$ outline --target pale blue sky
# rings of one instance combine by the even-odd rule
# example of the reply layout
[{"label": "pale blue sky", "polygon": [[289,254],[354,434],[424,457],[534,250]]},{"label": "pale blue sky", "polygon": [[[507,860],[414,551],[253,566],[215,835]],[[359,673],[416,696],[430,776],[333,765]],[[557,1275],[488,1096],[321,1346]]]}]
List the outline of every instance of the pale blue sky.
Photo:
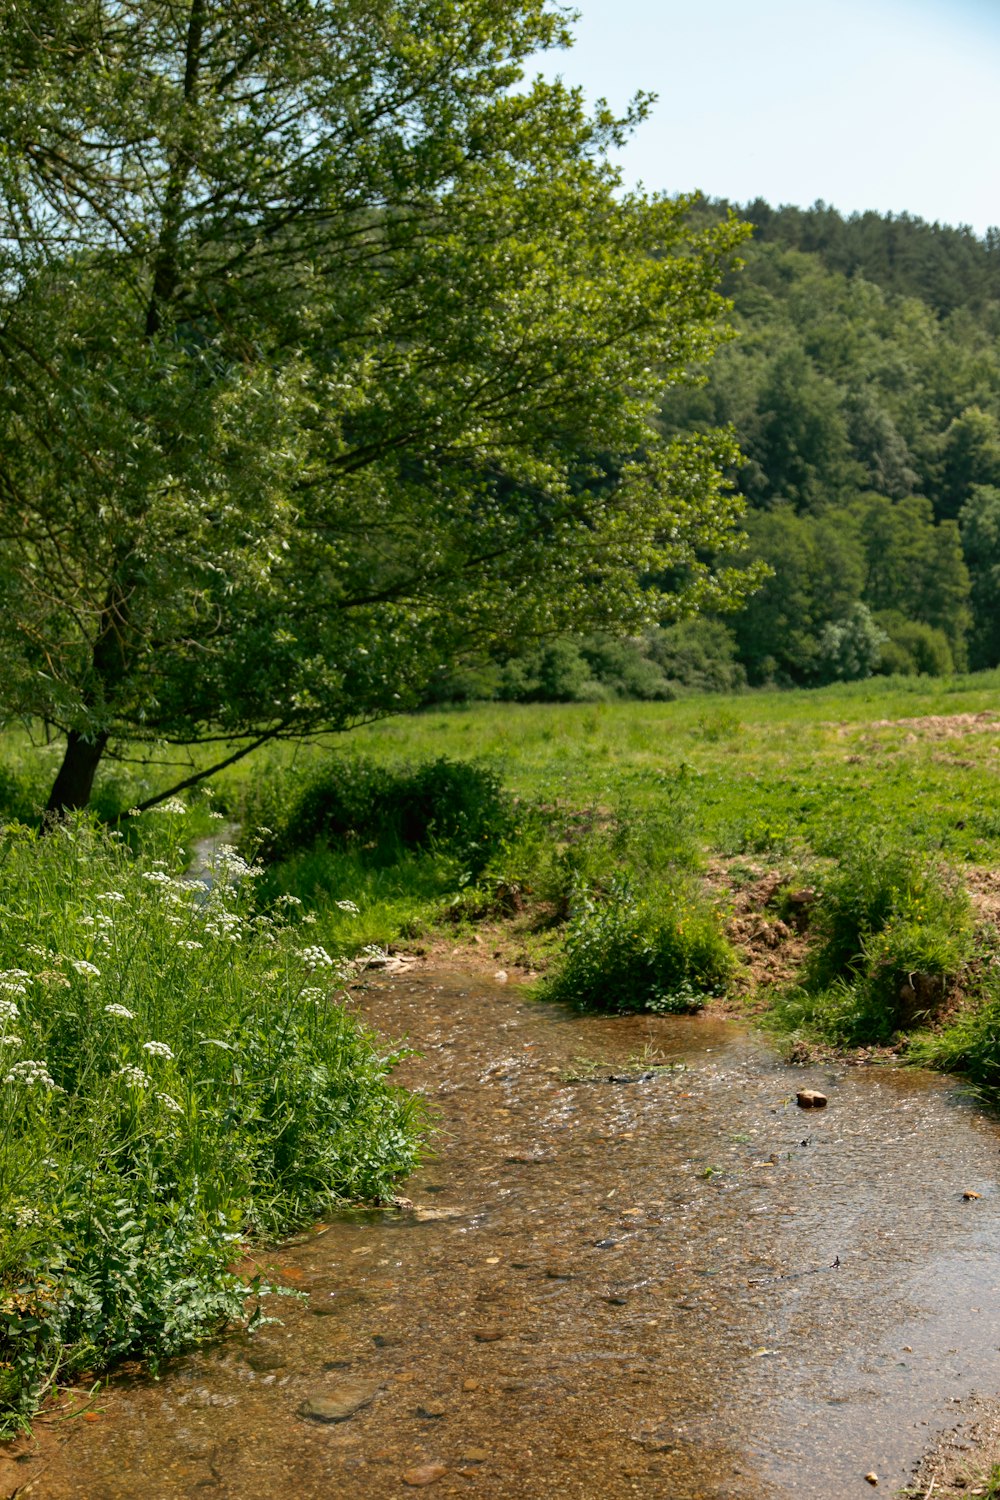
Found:
[{"label": "pale blue sky", "polygon": [[582,86],[591,101],[601,95],[620,108],[637,89],[659,94],[652,118],[641,127],[621,159],[628,181],[671,193],[692,189],[742,202],[754,197],[806,206],[820,198],[842,210],[905,211],[933,221],[971,224],[979,234],[1000,219],[1000,0],[718,0],[574,0],[580,15],[573,50],[546,59],[543,70]]}]

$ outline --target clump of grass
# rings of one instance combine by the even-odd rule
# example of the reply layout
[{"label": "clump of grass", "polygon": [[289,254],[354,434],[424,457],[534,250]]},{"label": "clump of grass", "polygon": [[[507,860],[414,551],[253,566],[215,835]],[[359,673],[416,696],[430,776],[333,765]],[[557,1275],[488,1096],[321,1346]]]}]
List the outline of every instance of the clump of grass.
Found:
[{"label": "clump of grass", "polygon": [[394,863],[404,850],[429,849],[447,853],[460,862],[473,879],[480,874],[499,840],[510,835],[517,821],[513,801],[504,791],[497,773],[487,766],[440,758],[415,766],[391,767],[360,758],[337,757],[311,773],[296,786],[284,787],[284,805],[279,805],[273,789],[267,794],[268,804],[250,802],[247,826],[263,821],[269,830],[266,853],[281,860],[323,842],[332,847],[365,849],[370,863]]},{"label": "clump of grass", "polygon": [[24,1422],[51,1380],[130,1355],[154,1362],[244,1314],[249,1286],[229,1269],[247,1235],[277,1235],[348,1199],[385,1199],[418,1154],[418,1122],[412,1101],[387,1083],[395,1055],[384,1056],[338,1003],[338,958],[313,940],[311,927],[259,913],[251,891],[258,870],[224,848],[212,890],[184,878],[168,860],[132,855],[123,841],[82,822],[37,836],[23,828],[7,828],[0,842],[0,1390],[0,1433]]},{"label": "clump of grass", "polygon": [[811,915],[817,941],[806,966],[802,984],[777,1002],[774,1014],[785,1029],[807,1029],[839,1045],[884,1044],[941,1004],[949,982],[970,958],[973,940],[972,911],[967,893],[954,876],[927,858],[881,839],[859,837],[824,883]]},{"label": "clump of grass", "polygon": [[734,960],[716,914],[689,884],[680,882],[638,894],[626,879],[619,879],[604,899],[582,895],[568,930],[564,953],[541,987],[544,997],[587,1009],[626,1012],[678,1013],[699,1010],[707,995],[721,992],[734,969]]}]

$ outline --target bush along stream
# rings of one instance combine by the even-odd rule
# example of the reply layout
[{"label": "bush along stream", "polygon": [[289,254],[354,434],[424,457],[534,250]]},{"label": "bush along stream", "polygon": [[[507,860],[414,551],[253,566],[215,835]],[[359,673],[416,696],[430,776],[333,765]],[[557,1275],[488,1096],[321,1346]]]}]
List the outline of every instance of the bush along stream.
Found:
[{"label": "bush along stream", "polygon": [[252,887],[261,869],[224,847],[212,887],[183,877],[183,855],[169,836],[161,838],[162,851],[133,855],[122,840],[82,823],[54,827],[45,836],[8,826],[0,845],[0,1215],[0,1430],[8,1434],[24,1423],[50,1385],[130,1356],[157,1362],[232,1321],[252,1320],[260,1285],[233,1270],[249,1237],[278,1237],[346,1200],[386,1201],[417,1160],[420,1132],[416,1102],[388,1082],[397,1055],[385,1052],[339,1005],[339,964],[304,921],[289,926],[279,905],[266,914],[255,905]]}]

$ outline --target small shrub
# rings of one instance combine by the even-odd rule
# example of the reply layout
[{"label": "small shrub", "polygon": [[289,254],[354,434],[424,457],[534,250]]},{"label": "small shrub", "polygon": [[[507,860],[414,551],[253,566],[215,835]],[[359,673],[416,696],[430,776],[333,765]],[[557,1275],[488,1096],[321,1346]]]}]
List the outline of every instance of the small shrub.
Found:
[{"label": "small shrub", "polygon": [[616,883],[604,901],[585,896],[570,924],[563,958],[542,988],[546,998],[567,1002],[586,1010],[684,1012],[698,1009],[706,995],[722,991],[733,970],[733,957],[714,912],[688,887],[661,888],[640,896],[625,882]]},{"label": "small shrub", "polygon": [[808,961],[802,985],[781,999],[774,1009],[780,1025],[792,1029],[803,1025],[839,1045],[884,1044],[942,1003],[949,983],[970,956],[973,935],[971,909],[966,891],[949,874],[904,849],[861,838],[826,881],[811,912],[817,944]]},{"label": "small shrub", "polygon": [[387,767],[368,760],[338,758],[288,792],[285,810],[270,805],[271,829],[264,852],[269,858],[284,859],[321,841],[333,847],[347,847],[365,851],[372,864],[395,862],[406,849],[429,848],[452,855],[475,877],[483,870],[498,841],[510,835],[516,824],[515,807],[492,768],[443,758],[414,767]]}]

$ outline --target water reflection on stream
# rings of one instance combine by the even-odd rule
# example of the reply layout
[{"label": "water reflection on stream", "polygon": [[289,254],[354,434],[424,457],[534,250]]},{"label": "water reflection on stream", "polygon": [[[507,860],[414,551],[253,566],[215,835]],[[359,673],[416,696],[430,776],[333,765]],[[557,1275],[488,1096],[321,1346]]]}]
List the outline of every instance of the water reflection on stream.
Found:
[{"label": "water reflection on stream", "polygon": [[[308,1302],[279,1307],[284,1324],[176,1362],[158,1383],[118,1384],[106,1397],[100,1423],[74,1422],[29,1493],[54,1500],[175,1500],[204,1492],[231,1500],[388,1498],[410,1492],[402,1480],[437,1474],[432,1493],[496,1497],[657,1495],[669,1500],[814,1496],[826,1500],[871,1493],[862,1476],[874,1469],[891,1495],[958,1396],[1000,1390],[1000,1194],[996,1191],[1000,1130],[964,1105],[945,1081],[914,1073],[833,1068],[789,1069],[740,1028],[704,1019],[584,1018],[525,1002],[516,991],[458,976],[414,974],[375,986],[359,1002],[369,1019],[390,1037],[408,1036],[424,1055],[407,1063],[405,1081],[426,1090],[441,1113],[436,1156],[407,1187],[417,1211],[349,1216],[273,1259]],[[296,1414],[306,1398],[341,1394],[346,1384],[374,1397],[346,1422],[320,1425]],[[805,1113],[794,1102],[797,1087],[824,1089],[829,1109]],[[649,1075],[634,1060],[650,1043],[675,1065]],[[562,1075],[580,1056],[603,1061],[589,1080],[565,1083]]]}]

